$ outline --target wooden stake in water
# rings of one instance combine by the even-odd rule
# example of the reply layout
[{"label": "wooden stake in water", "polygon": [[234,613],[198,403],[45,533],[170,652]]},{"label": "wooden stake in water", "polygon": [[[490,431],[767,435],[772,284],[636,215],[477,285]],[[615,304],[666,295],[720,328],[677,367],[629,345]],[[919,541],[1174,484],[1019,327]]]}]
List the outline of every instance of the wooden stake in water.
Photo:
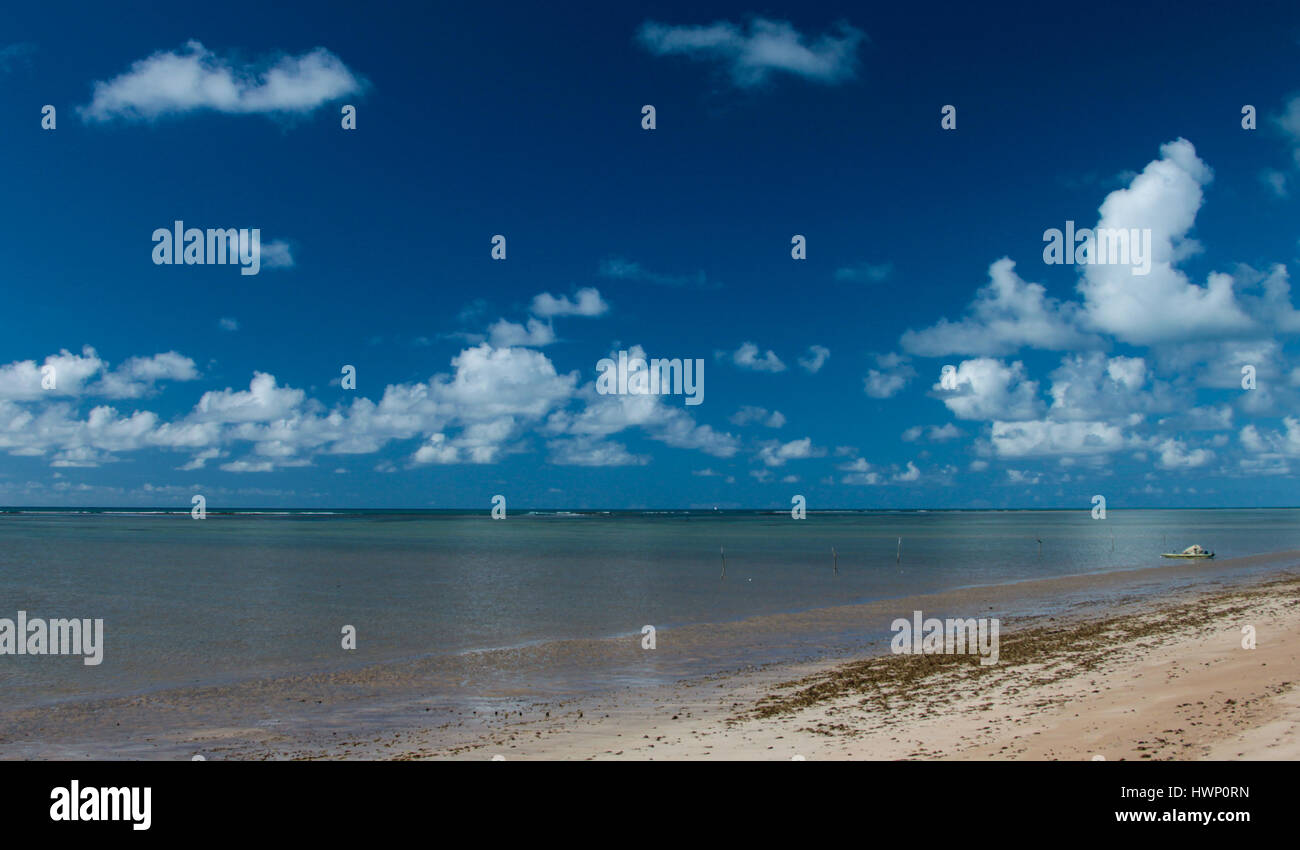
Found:
[{"label": "wooden stake in water", "polygon": [[833,560],[833,567],[834,575],[838,575],[838,563],[837,554],[835,549],[833,546],[832,550]]},{"label": "wooden stake in water", "polygon": [[720,547],[720,551],[722,564],[722,569],[720,579],[725,579],[726,575],[726,567],[725,552],[725,548]]},{"label": "wooden stake in water", "polygon": [[1038,555],[1041,559],[1042,542],[1041,538],[1036,538],[1038,546]]},{"label": "wooden stake in water", "polygon": [[896,563],[901,563],[901,545],[902,539],[900,536],[898,539],[898,546],[896,556]]}]

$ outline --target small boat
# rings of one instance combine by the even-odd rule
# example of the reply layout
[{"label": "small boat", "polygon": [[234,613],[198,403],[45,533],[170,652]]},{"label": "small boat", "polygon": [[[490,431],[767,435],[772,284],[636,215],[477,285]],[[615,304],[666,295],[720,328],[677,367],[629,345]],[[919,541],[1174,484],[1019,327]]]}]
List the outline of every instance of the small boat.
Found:
[{"label": "small boat", "polygon": [[1211,559],[1215,557],[1215,553],[1209,551],[1198,545],[1194,545],[1189,547],[1180,553],[1163,553],[1162,557],[1166,558],[1187,559]]}]

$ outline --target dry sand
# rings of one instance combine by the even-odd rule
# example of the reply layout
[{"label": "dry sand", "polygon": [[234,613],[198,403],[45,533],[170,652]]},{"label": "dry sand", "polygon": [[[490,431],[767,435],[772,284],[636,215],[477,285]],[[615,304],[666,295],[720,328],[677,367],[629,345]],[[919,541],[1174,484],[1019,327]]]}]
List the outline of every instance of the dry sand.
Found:
[{"label": "dry sand", "polygon": [[[982,668],[972,656],[887,656],[850,662],[777,668],[681,685],[503,725],[466,744],[440,748],[436,732],[395,742],[397,758],[614,759],[1070,759],[1300,759],[1300,578],[1291,574],[1254,587],[1195,595],[1133,613],[1069,622],[1054,618],[1003,636],[1000,663]],[[1257,648],[1243,649],[1243,625],[1255,627]]]}]

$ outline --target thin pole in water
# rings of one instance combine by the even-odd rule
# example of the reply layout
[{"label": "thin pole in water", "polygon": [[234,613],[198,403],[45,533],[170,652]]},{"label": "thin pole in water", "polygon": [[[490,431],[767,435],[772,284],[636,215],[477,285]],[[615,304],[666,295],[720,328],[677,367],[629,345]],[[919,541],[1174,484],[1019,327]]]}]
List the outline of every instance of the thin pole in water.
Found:
[{"label": "thin pole in water", "polygon": [[900,536],[898,539],[898,546],[896,556],[896,563],[901,563],[901,547],[902,539]]},{"label": "thin pole in water", "polygon": [[722,564],[722,569],[720,579],[725,579],[726,575],[726,567],[725,552],[725,548],[720,547],[720,551]]},{"label": "thin pole in water", "polygon": [[837,554],[835,549],[833,546],[832,550],[833,560],[833,567],[834,575],[838,575],[838,563]]}]

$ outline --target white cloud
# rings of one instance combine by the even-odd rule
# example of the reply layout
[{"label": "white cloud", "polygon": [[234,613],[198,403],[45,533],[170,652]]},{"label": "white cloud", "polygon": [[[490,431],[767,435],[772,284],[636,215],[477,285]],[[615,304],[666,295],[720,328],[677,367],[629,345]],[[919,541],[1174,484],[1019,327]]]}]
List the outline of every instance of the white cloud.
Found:
[{"label": "white cloud", "polygon": [[1119,427],[1108,423],[1079,421],[1061,422],[1034,420],[1015,422],[993,421],[991,438],[994,449],[999,456],[1009,458],[1067,455],[1107,454],[1125,447],[1125,439]]},{"label": "white cloud", "polygon": [[[762,371],[776,373],[785,371],[787,367],[771,349],[761,354],[758,346],[751,342],[744,342],[736,351],[729,356],[733,363],[740,368],[756,371]],[[718,352],[717,357],[722,358],[728,356],[725,352]]]},{"label": "white cloud", "polygon": [[596,466],[615,466],[644,465],[650,462],[648,457],[631,454],[623,444],[590,438],[578,437],[578,438],[555,440],[548,443],[548,447],[551,451],[550,462],[557,465]]},{"label": "white cloud", "polygon": [[[0,367],[0,399],[29,400],[57,397],[98,396],[108,398],[136,398],[149,394],[161,381],[189,381],[199,377],[193,361],[173,351],[161,353],[148,357],[132,357],[116,369],[110,369],[110,364],[100,358],[92,347],[84,346],[80,355],[63,350],[59,354],[47,356],[39,367],[34,360],[18,361]],[[53,367],[54,389],[42,389],[42,371],[44,367]]]},{"label": "white cloud", "polygon": [[809,347],[807,357],[798,358],[799,365],[811,374],[817,373],[829,358],[830,354],[829,349],[823,346],[815,344]]},{"label": "white cloud", "polygon": [[196,41],[190,41],[181,50],[159,52],[133,63],[128,71],[108,81],[94,82],[92,102],[78,110],[85,120],[104,121],[116,118],[148,119],[207,110],[230,114],[305,114],[328,102],[359,93],[365,85],[336,55],[321,47],[299,56],[283,56],[268,65],[239,65],[215,54]]},{"label": "white cloud", "polygon": [[916,467],[912,461],[908,461],[906,465],[906,470],[895,474],[891,476],[892,480],[896,482],[914,482],[919,480],[921,476],[920,470]]},{"label": "white cloud", "polygon": [[769,412],[766,408],[746,405],[730,417],[729,421],[736,425],[741,426],[758,423],[771,428],[781,428],[786,422],[785,416],[778,411]]},{"label": "white cloud", "polygon": [[1079,286],[1090,326],[1132,344],[1150,344],[1213,335],[1247,334],[1259,330],[1255,322],[1243,312],[1234,294],[1234,278],[1224,273],[1210,273],[1205,286],[1195,285],[1175,265],[1200,247],[1188,237],[1203,199],[1202,187],[1212,180],[1212,170],[1198,158],[1191,142],[1181,139],[1162,145],[1160,158],[1148,164],[1128,187],[1110,193],[1100,207],[1099,228],[1151,229],[1151,273],[1136,276],[1130,266],[1121,264],[1084,264]]},{"label": "white cloud", "polygon": [[888,354],[875,356],[878,369],[870,369],[864,379],[864,391],[869,397],[881,399],[889,398],[901,391],[916,375],[916,371],[910,364],[910,359],[903,355]]},{"label": "white cloud", "polygon": [[1015,272],[1015,263],[1004,256],[989,267],[990,282],[978,291],[965,319],[955,322],[944,319],[926,330],[905,332],[899,341],[904,349],[919,356],[936,357],[951,354],[987,355],[1006,355],[1025,347],[1049,350],[1069,350],[1098,347],[1101,343],[1097,337],[1084,333],[1077,328],[1079,305],[1049,298],[1043,285],[1024,281]]},{"label": "white cloud", "polygon": [[813,446],[811,438],[806,437],[783,443],[770,443],[763,445],[758,453],[758,457],[769,467],[783,466],[788,460],[803,459],[825,456],[825,451]]},{"label": "white cloud", "polygon": [[527,326],[502,318],[488,327],[488,340],[494,348],[508,348],[513,346],[542,347],[551,344],[556,340],[553,329],[549,324],[534,318],[527,319]]},{"label": "white cloud", "polygon": [[1253,424],[1242,427],[1239,437],[1242,445],[1251,452],[1264,455],[1278,455],[1290,457],[1300,457],[1300,418],[1289,416],[1283,419],[1284,431],[1262,429]]},{"label": "white cloud", "polygon": [[827,33],[809,41],[789,23],[761,18],[751,20],[746,28],[725,21],[703,26],[672,26],[649,21],[643,24],[636,35],[639,43],[655,55],[681,55],[697,60],[716,63],[726,68],[732,82],[738,87],[747,88],[761,85],[774,73],[785,73],[827,84],[836,83],[854,77],[858,47],[865,37],[860,30],[841,22],[836,28],[836,35]]},{"label": "white cloud", "polygon": [[306,393],[300,390],[277,386],[275,376],[256,371],[247,391],[235,391],[230,388],[220,391],[210,391],[203,394],[195,409],[196,418],[200,421],[209,421],[223,423],[259,422],[282,418],[302,403]]},{"label": "white cloud", "polygon": [[[708,425],[699,424],[681,407],[671,406],[666,400],[674,396],[630,394],[603,395],[596,392],[594,381],[583,386],[576,395],[583,406],[578,410],[557,410],[547,419],[544,431],[550,434],[583,437],[604,437],[638,426],[652,439],[674,447],[698,450],[719,457],[731,457],[738,451],[738,441],[731,434],[717,431]],[[629,358],[646,359],[645,350],[635,344],[628,349]]]},{"label": "white cloud", "polygon": [[535,296],[532,302],[530,312],[534,315],[544,318],[559,316],[577,316],[592,317],[599,316],[608,311],[609,306],[602,298],[597,289],[588,287],[579,289],[574,300],[564,295],[557,297],[547,293],[542,293]]},{"label": "white cloud", "polygon": [[1037,397],[1038,383],[1027,379],[1024,364],[1018,361],[1009,366],[1000,361],[988,358],[963,361],[954,372],[955,388],[947,391],[937,382],[932,388],[953,414],[962,419],[1005,420],[1030,419],[1040,415],[1042,404]]},{"label": "white cloud", "polygon": [[270,268],[290,268],[294,266],[294,261],[289,244],[282,240],[276,240],[259,245],[259,260],[261,267]]},{"label": "white cloud", "polygon": [[1157,448],[1159,452],[1158,465],[1164,469],[1194,468],[1206,465],[1214,456],[1214,452],[1209,450],[1200,448],[1189,451],[1182,441],[1170,438],[1163,441]]}]

